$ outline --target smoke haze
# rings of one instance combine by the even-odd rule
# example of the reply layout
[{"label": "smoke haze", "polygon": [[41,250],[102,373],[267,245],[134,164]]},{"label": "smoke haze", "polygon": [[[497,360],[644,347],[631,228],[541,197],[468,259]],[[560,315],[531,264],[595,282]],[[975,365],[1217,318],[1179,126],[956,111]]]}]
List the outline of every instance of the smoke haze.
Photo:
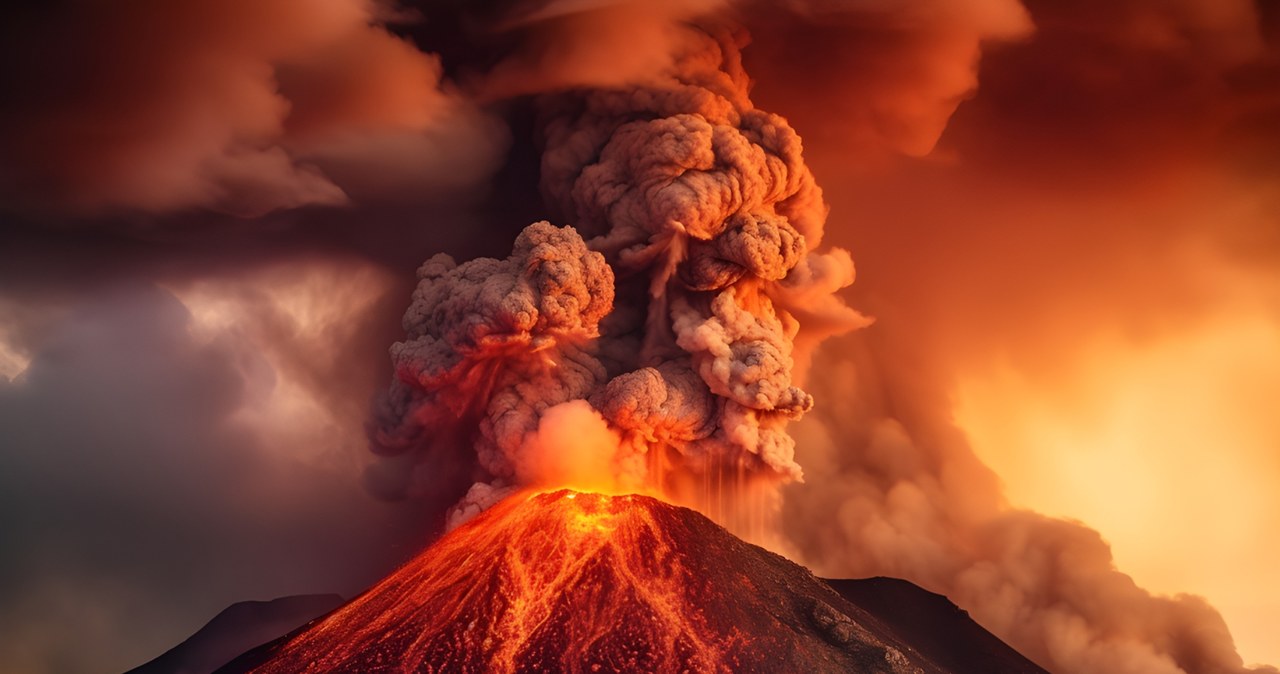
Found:
[{"label": "smoke haze", "polygon": [[440,61],[385,29],[379,21],[396,18],[372,0],[338,0],[320,5],[298,1],[173,3],[132,0],[122,3],[83,2],[24,8],[5,30],[6,51],[22,58],[23,67],[6,71],[5,129],[0,136],[0,180],[7,202],[41,212],[97,213],[124,209],[157,212],[203,206],[246,216],[309,205],[340,205],[356,197],[382,197],[409,189],[451,189],[484,177],[497,161],[504,139],[504,129],[463,98],[442,89]]},{"label": "smoke haze", "polygon": [[[929,160],[915,164],[875,159],[874,146],[853,134],[831,142],[867,159],[855,167],[830,144],[809,142],[811,162],[822,183],[848,175],[850,190],[833,194],[832,241],[854,249],[861,271],[854,305],[877,317],[876,329],[828,352],[855,364],[845,386],[824,396],[874,403],[860,422],[829,421],[835,429],[800,428],[800,461],[814,481],[831,475],[829,487],[791,491],[787,503],[795,520],[840,511],[839,541],[796,537],[826,573],[856,573],[908,561],[833,562],[836,549],[890,550],[865,543],[884,537],[921,549],[979,540],[951,520],[996,507],[956,484],[991,482],[992,476],[973,475],[975,458],[947,422],[954,415],[982,460],[996,469],[1014,503],[1085,520],[1112,541],[1123,570],[1162,592],[1209,591],[1228,614],[1274,624],[1256,597],[1272,584],[1252,568],[1275,555],[1265,532],[1273,524],[1276,426],[1256,411],[1275,392],[1275,335],[1276,113],[1274,14],[1244,3],[1216,11],[1187,4],[1176,9],[1132,4],[1059,8],[1029,3],[1037,31],[1032,39],[992,48],[982,65],[979,91],[959,109]],[[1110,555],[1082,529],[1045,523],[1040,550],[1077,537],[1105,583],[1125,583],[1109,571]],[[988,535],[968,572],[930,564],[919,580],[957,598],[994,551]],[[977,593],[1006,605],[1043,602],[1057,609],[1095,601],[1011,586]],[[792,92],[763,75],[756,95],[805,130],[806,107],[789,110]],[[1100,649],[1122,646],[1133,626],[1059,632]],[[1261,659],[1272,639],[1261,631],[1232,629],[1248,659]],[[881,429],[852,444],[870,449],[843,453],[853,427]],[[1171,568],[1178,559],[1207,571],[1198,582]],[[1215,670],[1187,655],[1174,658],[1186,671]],[[829,472],[815,468],[826,463],[824,445],[842,452]],[[1169,664],[1147,659],[1133,671],[1158,671]],[[1199,530],[1195,537],[1162,533],[1185,526]],[[1140,593],[1110,589],[1107,596],[1141,598]],[[1200,613],[1193,603],[1169,615]],[[1000,526],[1007,537],[1027,524]],[[937,484],[921,494],[905,485]],[[813,91],[827,91],[820,81],[804,83]],[[1016,540],[1020,556],[1032,541]],[[925,582],[927,572],[949,577]]]},{"label": "smoke haze", "polygon": [[[122,670],[165,650],[230,602],[300,592],[355,591],[419,548],[473,482],[475,506],[500,493],[503,475],[534,483],[587,480],[616,464],[627,433],[674,419],[694,400],[735,399],[732,381],[708,399],[695,354],[711,343],[671,335],[652,364],[583,347],[595,330],[638,346],[655,299],[651,277],[676,284],[668,305],[751,276],[777,281],[757,243],[788,241],[769,217],[731,227],[770,236],[730,237],[715,229],[740,207],[691,208],[677,217],[689,230],[682,263],[661,246],[625,265],[622,251],[651,236],[682,201],[626,196],[648,176],[625,161],[659,147],[650,135],[620,129],[640,117],[672,138],[701,138],[697,121],[779,114],[804,140],[805,169],[831,209],[824,233],[800,224],[801,250],[775,245],[766,259],[795,273],[818,244],[851,250],[859,280],[839,296],[877,322],[813,350],[818,341],[851,325],[831,292],[853,279],[846,257],[811,266],[814,291],[771,296],[803,329],[783,373],[816,403],[790,431],[796,452],[768,470],[805,479],[786,488],[780,514],[785,550],[824,575],[893,574],[948,594],[983,624],[1054,672],[1244,672],[1243,662],[1274,661],[1276,485],[1274,399],[1280,392],[1279,331],[1280,12],[1269,1],[918,1],[425,3],[407,9],[350,1],[270,3],[65,3],[16,11],[6,23],[0,134],[0,437],[6,538],[0,570],[3,669],[36,672]],[[383,349],[405,336],[396,325],[421,261],[446,252],[418,272],[427,285],[483,271],[501,291],[472,301],[524,340],[499,362],[516,394],[483,398],[521,410],[520,382],[543,383],[547,359],[581,364],[561,400],[513,419],[526,454],[503,454],[504,426],[487,429],[493,460],[477,474],[475,453],[411,451],[368,468],[362,430],[371,396],[392,374]],[[610,313],[600,286],[573,316],[523,324],[511,288],[556,286],[564,275],[601,282],[612,272]],[[690,22],[708,14],[731,18],[751,33],[740,63],[692,60]],[[539,258],[547,275],[504,260],[524,225],[546,219],[537,236],[578,236],[571,259]],[[732,74],[708,99],[635,102],[622,92],[663,92],[684,67]],[[630,371],[629,385],[667,395],[664,405],[620,406],[596,394]],[[466,329],[423,315],[421,334],[446,341],[445,358],[477,359],[446,331]],[[700,323],[735,324],[734,304],[690,307]],[[662,429],[663,442],[704,432],[693,422]],[[365,491],[408,498],[379,504]]]}]

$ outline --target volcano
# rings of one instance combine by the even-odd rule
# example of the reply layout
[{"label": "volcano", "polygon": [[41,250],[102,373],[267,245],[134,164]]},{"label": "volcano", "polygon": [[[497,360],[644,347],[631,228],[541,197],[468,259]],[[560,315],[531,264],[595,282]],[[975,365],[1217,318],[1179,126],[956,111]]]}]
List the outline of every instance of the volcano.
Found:
[{"label": "volcano", "polygon": [[[295,674],[299,672],[481,672],[497,674],[519,672],[868,672],[929,674],[958,671],[927,658],[876,617],[847,600],[801,566],[741,540],[694,511],[640,495],[613,496],[564,490],[513,496],[450,533],[361,596],[294,633],[247,653],[218,671],[222,673]],[[1041,672],[1026,661],[1008,672]]]}]

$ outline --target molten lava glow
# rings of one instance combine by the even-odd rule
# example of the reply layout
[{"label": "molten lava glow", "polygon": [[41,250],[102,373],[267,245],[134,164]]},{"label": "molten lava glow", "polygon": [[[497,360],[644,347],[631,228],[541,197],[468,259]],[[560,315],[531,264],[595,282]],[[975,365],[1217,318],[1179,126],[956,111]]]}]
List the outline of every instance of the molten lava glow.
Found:
[{"label": "molten lava glow", "polygon": [[326,617],[232,665],[230,671],[268,673],[328,672],[509,674],[515,672],[698,674],[840,674],[869,671],[898,674],[940,671],[906,645],[905,638],[844,599],[802,567],[737,538],[701,514],[643,496],[562,491],[515,494],[451,532],[360,597]]},{"label": "molten lava glow", "polygon": [[733,630],[714,629],[702,612],[708,589],[700,589],[684,558],[675,550],[671,522],[657,522],[665,513],[648,498],[559,491],[539,494],[519,493],[447,535],[422,555],[343,608],[284,645],[272,661],[255,671],[289,673],[308,671],[480,671],[496,673],[523,671],[726,671],[747,642]]}]

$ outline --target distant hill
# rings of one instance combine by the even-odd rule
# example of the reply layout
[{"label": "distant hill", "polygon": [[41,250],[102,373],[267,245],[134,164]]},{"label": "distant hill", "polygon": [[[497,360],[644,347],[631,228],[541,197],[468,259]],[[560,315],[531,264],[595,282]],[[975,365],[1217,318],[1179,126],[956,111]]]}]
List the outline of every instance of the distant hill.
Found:
[{"label": "distant hill", "polygon": [[953,674],[988,674],[996,672],[1040,672],[1044,670],[972,620],[967,612],[959,608],[944,596],[927,591],[905,580],[882,577],[854,580],[826,580],[842,597],[869,613],[936,665]]},{"label": "distant hill", "polygon": [[341,606],[345,600],[337,594],[292,596],[268,601],[248,601],[236,603],[225,609],[192,636],[158,657],[125,674],[208,674],[246,650],[269,641]]}]

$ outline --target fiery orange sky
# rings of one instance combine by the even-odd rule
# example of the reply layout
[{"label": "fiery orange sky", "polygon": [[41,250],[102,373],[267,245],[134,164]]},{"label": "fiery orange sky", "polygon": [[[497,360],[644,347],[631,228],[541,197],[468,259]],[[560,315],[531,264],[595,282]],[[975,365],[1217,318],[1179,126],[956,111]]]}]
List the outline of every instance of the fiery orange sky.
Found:
[{"label": "fiery orange sky", "polygon": [[1273,533],[1280,524],[1280,501],[1274,485],[1280,470],[1280,426],[1271,410],[1280,393],[1280,326],[1266,313],[1229,317],[1150,341],[1100,337],[1060,355],[1066,372],[1057,376],[1022,372],[1006,364],[964,372],[957,387],[957,423],[968,432],[979,455],[1000,475],[1012,503],[1059,516],[1077,518],[1097,528],[1112,543],[1118,565],[1145,586],[1163,593],[1191,592],[1204,595],[1224,614],[1246,661],[1275,662],[1277,657],[1274,626],[1280,623],[1280,593],[1275,586],[1273,561],[1280,552]]},{"label": "fiery orange sky", "polygon": [[[875,22],[831,20],[823,30],[802,29],[814,50],[796,58],[811,66],[783,79],[791,42],[764,35],[756,44],[757,97],[787,115],[805,136],[811,162],[832,203],[831,240],[852,250],[859,269],[853,304],[879,320],[855,346],[904,364],[875,390],[885,416],[910,419],[925,399],[926,415],[953,419],[977,457],[995,472],[1011,505],[1082,521],[1111,543],[1118,568],[1155,593],[1200,593],[1223,612],[1245,662],[1278,662],[1280,611],[1275,574],[1280,435],[1274,404],[1280,389],[1280,188],[1280,94],[1277,90],[1276,8],[1265,2],[984,3],[968,9],[935,5],[946,21],[914,16],[910,29],[885,34]],[[842,389],[868,395],[866,372]],[[911,441],[925,443],[922,430],[905,421]]]},{"label": "fiery orange sky", "polygon": [[[538,187],[541,150],[532,97],[576,87],[634,88],[671,65],[697,17],[739,21],[753,36],[743,55],[754,106],[784,116],[804,140],[804,157],[831,208],[823,244],[851,250],[858,280],[842,297],[876,323],[824,346],[807,369],[816,408],[794,431],[805,484],[789,489],[781,517],[786,549],[823,574],[894,573],[951,595],[996,631],[1067,672],[1122,671],[1126,652],[1161,661],[1166,635],[1207,633],[1210,653],[1183,654],[1189,663],[1231,661],[1214,613],[1195,600],[1165,602],[1164,595],[1199,594],[1221,613],[1245,663],[1280,664],[1280,412],[1280,5],[1271,0],[662,0],[517,1],[489,3],[277,0],[101,3],[83,0],[17,9],[0,28],[0,169],[0,461],[0,529],[15,532],[0,556],[0,629],[19,638],[0,645],[0,669],[34,673],[127,668],[177,642],[230,602],[252,594],[358,590],[439,530],[442,512],[471,482],[461,469],[425,471],[441,493],[388,505],[369,497],[418,468],[393,461],[369,470],[364,425],[419,264],[433,254],[504,257],[520,227],[553,215]],[[80,652],[58,650],[58,634],[82,634]]]}]

